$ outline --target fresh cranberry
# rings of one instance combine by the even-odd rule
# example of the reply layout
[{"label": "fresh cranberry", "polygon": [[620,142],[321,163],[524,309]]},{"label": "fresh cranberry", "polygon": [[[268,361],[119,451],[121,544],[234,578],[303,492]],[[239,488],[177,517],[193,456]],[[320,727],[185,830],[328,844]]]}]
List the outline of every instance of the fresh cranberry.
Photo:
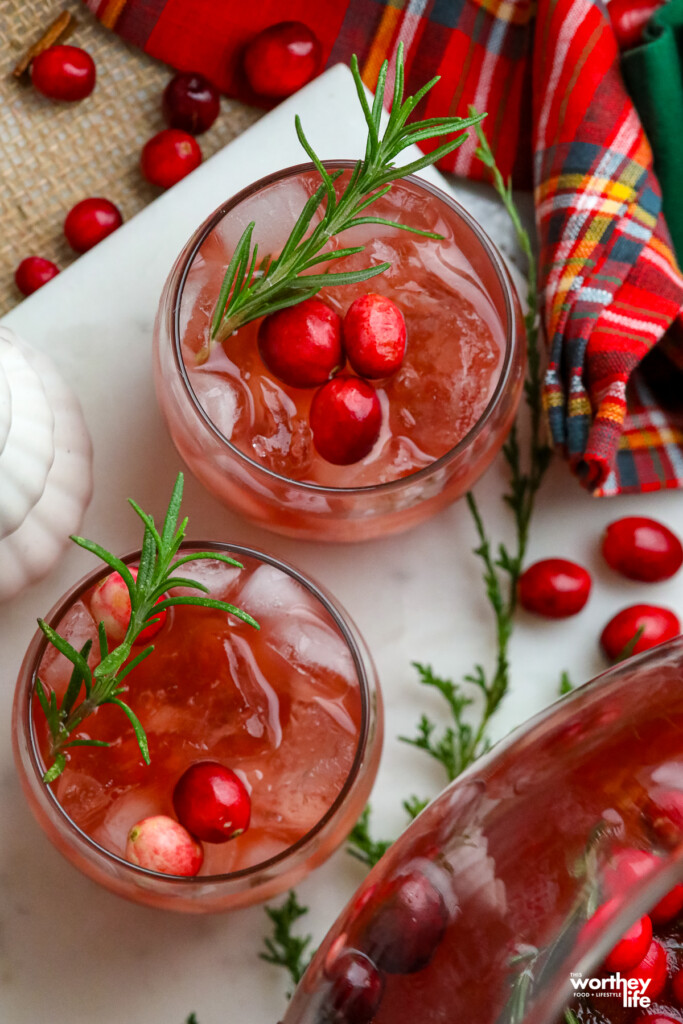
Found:
[{"label": "fresh cranberry", "polygon": [[683,545],[673,532],[661,523],[649,518],[632,516],[623,518],[608,525],[603,538],[602,552],[609,566],[629,579],[646,582],[656,582],[670,578],[678,571],[683,563]]},{"label": "fresh cranberry", "polygon": [[683,794],[680,790],[661,787],[657,787],[650,792],[648,801],[644,809],[645,818],[658,839],[670,846],[677,846],[683,836]]},{"label": "fresh cranberry", "polygon": [[203,862],[203,850],[201,844],[194,839],[184,827],[172,818],[164,815],[158,815],[143,819],[132,827],[128,834],[125,853],[126,859],[132,863],[149,870],[165,874],[183,876],[193,876],[197,874]]},{"label": "fresh cranberry", "polygon": [[[678,970],[673,975],[671,981],[671,987],[676,1001],[680,1007],[683,1007],[683,970]],[[681,1024],[677,1019],[676,1024]]]},{"label": "fresh cranberry", "polygon": [[318,298],[311,298],[295,305],[281,310],[264,318],[260,325],[258,333],[258,347],[263,362],[274,376],[293,387],[315,387],[329,380],[344,363],[341,335],[341,319],[338,314]]},{"label": "fresh cranberry", "polygon": [[31,76],[34,87],[45,96],[55,100],[66,101],[79,101],[91,94],[95,86],[96,72],[95,64],[91,56],[83,49],[70,45],[55,45],[45,50],[34,58],[31,65]]},{"label": "fresh cranberry", "polygon": [[[90,602],[91,613],[97,622],[103,622],[108,639],[120,644],[126,634],[131,616],[131,604],[129,592],[122,577],[117,571],[110,574],[98,583],[93,591]],[[157,620],[153,621],[140,632],[136,640],[136,644],[146,643],[160,631],[168,615],[165,609],[151,617]],[[138,569],[131,567],[131,573],[136,580]],[[157,602],[162,601],[162,596]]]},{"label": "fresh cranberry", "polygon": [[254,92],[265,97],[278,98],[289,96],[313,78],[319,69],[321,58],[321,47],[316,35],[303,23],[291,21],[271,25],[253,38],[246,47],[243,59],[243,65],[249,84]]},{"label": "fresh cranberry", "polygon": [[607,9],[615,35],[617,44],[620,50],[626,50],[641,44],[643,31],[650,18],[665,0],[610,0]]},{"label": "fresh cranberry", "polygon": [[99,197],[94,197],[83,200],[75,205],[67,215],[64,225],[64,233],[69,244],[77,253],[84,253],[93,247],[118,228],[123,222],[121,214],[117,207],[107,199]]},{"label": "fresh cranberry", "polygon": [[651,1001],[655,1001],[664,989],[667,979],[667,956],[664,948],[658,941],[652,940],[648,951],[640,963],[629,972],[625,972],[622,976],[628,980],[649,981],[647,988],[643,994],[649,997]]},{"label": "fresh cranberry", "polygon": [[249,826],[251,805],[249,793],[240,778],[230,769],[215,761],[203,761],[191,765],[177,781],[173,794],[173,805],[179,820],[187,830],[202,841],[214,843],[223,843],[243,833]]},{"label": "fresh cranberry", "polygon": [[30,256],[22,260],[15,270],[15,283],[24,296],[28,296],[40,288],[59,273],[59,269],[53,262],[38,256]]},{"label": "fresh cranberry", "polygon": [[654,605],[640,604],[627,607],[615,615],[603,629],[600,639],[601,647],[608,658],[613,661],[619,658],[637,634],[640,634],[630,653],[640,653],[677,636],[680,632],[680,623],[676,615],[668,609]]},{"label": "fresh cranberry", "polygon": [[325,972],[331,984],[331,991],[325,1008],[334,1024],[368,1024],[375,1016],[383,995],[384,983],[382,976],[373,962],[364,954],[356,950],[345,950]]},{"label": "fresh cranberry", "polygon": [[399,368],[405,353],[407,332],[403,314],[393,301],[379,294],[368,293],[355,300],[348,309],[343,322],[344,342],[348,359],[352,367],[359,375],[373,379],[387,377]]},{"label": "fresh cranberry", "polygon": [[[652,941],[653,933],[651,919],[646,915],[638,920],[623,934],[621,938],[605,957],[604,962],[605,969],[609,971],[628,971],[639,965],[649,950]],[[584,926],[582,931],[584,935],[592,934],[601,928],[606,919],[614,912],[618,904],[618,898],[613,898],[600,906],[589,919]]]},{"label": "fresh cranberry", "polygon": [[321,457],[334,465],[347,465],[361,460],[371,451],[379,436],[381,425],[381,408],[379,399],[372,385],[356,377],[345,375],[340,375],[327,382],[315,393],[310,410],[310,423],[314,445]]},{"label": "fresh cranberry", "polygon": [[202,152],[195,138],[187,132],[173,128],[169,128],[161,131],[147,141],[143,148],[141,156],[141,171],[147,181],[162,188],[170,188],[198,167],[202,160]]},{"label": "fresh cranberry", "polygon": [[162,99],[162,110],[165,121],[170,127],[197,135],[207,131],[215,121],[220,111],[220,98],[217,89],[202,74],[190,72],[182,72],[175,75],[166,86]]},{"label": "fresh cranberry", "polygon": [[[680,1018],[676,1017],[675,1018],[666,1014],[657,1013],[655,1014],[644,1014],[638,1017],[632,1024],[681,1024]],[[649,995],[649,990],[644,994]]]},{"label": "fresh cranberry", "polygon": [[588,599],[591,588],[591,578],[587,570],[575,563],[568,560],[557,558],[550,558],[539,561],[528,567],[519,579],[518,592],[521,605],[527,610],[548,618],[565,618],[576,614],[583,609]]},{"label": "fresh cranberry", "polygon": [[[603,875],[603,886],[608,896],[614,896],[625,892],[663,864],[662,860],[653,853],[642,850],[628,848],[616,852],[605,869]],[[654,924],[664,924],[678,916],[683,907],[683,884],[677,885],[650,910],[649,916]],[[652,799],[649,804],[652,813],[657,814]],[[683,810],[681,806],[681,794],[679,794],[677,810]],[[676,838],[680,834],[676,828]]]},{"label": "fresh cranberry", "polygon": [[445,933],[448,921],[448,913],[442,896],[424,874],[413,871],[396,878],[380,889],[377,895],[379,905],[364,929],[361,940],[363,948],[379,969],[391,974],[409,974],[419,971],[430,962]]}]

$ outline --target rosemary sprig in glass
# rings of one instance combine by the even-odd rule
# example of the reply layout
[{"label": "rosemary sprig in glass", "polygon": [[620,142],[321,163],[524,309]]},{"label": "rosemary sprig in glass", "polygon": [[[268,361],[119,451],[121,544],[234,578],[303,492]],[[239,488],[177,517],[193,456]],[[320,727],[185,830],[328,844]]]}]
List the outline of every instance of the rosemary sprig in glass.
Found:
[{"label": "rosemary sprig in glass", "polygon": [[[246,323],[312,297],[323,287],[365,281],[385,271],[391,265],[385,262],[355,271],[309,273],[316,266],[363,252],[363,245],[325,251],[330,239],[351,227],[370,224],[390,224],[394,227],[432,238],[440,237],[366,212],[373,203],[389,192],[394,181],[434,163],[460,146],[467,138],[466,129],[479,123],[485,115],[474,112],[468,118],[438,117],[408,123],[409,119],[420,102],[440,79],[436,76],[413,95],[404,100],[404,72],[403,47],[400,43],[397,54],[391,111],[386,128],[382,134],[381,123],[389,64],[384,62],[379,74],[373,104],[368,103],[355,54],[351,60],[351,69],[368,132],[364,158],[356,162],[349,179],[338,194],[335,185],[343,170],[329,173],[306,137],[298,116],[294,119],[298,138],[320,175],[321,183],[305,205],[279,255],[267,255],[259,262],[257,245],[251,243],[255,222],[250,223],[239,240],[227,269],[213,316],[211,331],[212,342],[221,342]],[[404,166],[396,167],[393,161],[409,145],[456,132],[460,134]]]},{"label": "rosemary sprig in glass", "polygon": [[92,646],[90,640],[78,651],[48,623],[39,618],[38,624],[47,639],[74,666],[69,683],[60,705],[55,691],[49,691],[38,676],[34,687],[48,725],[52,763],[43,776],[44,783],[53,782],[66,766],[66,751],[77,746],[108,746],[107,742],[74,735],[87,717],[100,706],[110,704],[120,709],[131,722],[144,762],[150,764],[149,749],[144,728],[133,711],[122,698],[127,675],[153,652],[153,645],[148,645],[130,659],[132,650],[141,632],[165,609],[175,605],[195,605],[223,610],[259,629],[258,623],[247,613],[228,603],[204,596],[182,595],[166,596],[171,588],[180,586],[207,593],[208,589],[202,583],[175,574],[183,564],[202,559],[211,559],[242,567],[234,559],[217,552],[196,552],[180,557],[175,557],[185,536],[187,517],[178,524],[183,487],[182,472],[177,478],[161,531],[157,530],[153,517],[144,511],[130,498],[130,504],[145,525],[137,578],[133,576],[128,565],[95,542],[76,536],[71,538],[75,543],[96,555],[123,578],[130,597],[131,616],[125,636],[118,646],[109,651],[104,624],[99,622],[98,637],[101,660],[92,670],[87,660]]}]

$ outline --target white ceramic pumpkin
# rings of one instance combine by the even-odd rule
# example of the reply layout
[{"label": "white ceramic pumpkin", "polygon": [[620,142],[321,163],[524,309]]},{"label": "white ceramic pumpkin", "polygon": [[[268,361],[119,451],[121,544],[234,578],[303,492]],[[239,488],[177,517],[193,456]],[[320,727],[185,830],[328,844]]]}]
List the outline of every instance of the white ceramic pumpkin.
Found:
[{"label": "white ceramic pumpkin", "polygon": [[66,547],[70,534],[78,530],[92,492],[92,446],[78,400],[62,379],[49,358],[31,348],[7,328],[0,326],[0,601],[12,597],[29,584],[43,577],[52,569]]}]

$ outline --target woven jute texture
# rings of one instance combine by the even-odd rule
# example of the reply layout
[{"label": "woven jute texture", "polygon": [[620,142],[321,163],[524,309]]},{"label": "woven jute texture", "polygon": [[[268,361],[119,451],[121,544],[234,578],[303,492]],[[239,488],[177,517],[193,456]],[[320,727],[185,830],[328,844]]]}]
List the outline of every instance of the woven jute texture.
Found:
[{"label": "woven jute texture", "polygon": [[[143,180],[138,167],[141,147],[153,134],[165,127],[160,108],[161,95],[173,71],[129,46],[101,26],[78,1],[53,3],[47,0],[0,0],[0,191],[0,315],[23,299],[13,280],[15,266],[27,255],[42,255],[63,268],[77,258],[63,237],[63,221],[73,204],[89,196],[106,196],[118,206],[126,220],[155,198],[160,191]],[[30,75],[18,80],[11,73],[16,62],[63,10],[70,10],[77,22],[67,42],[87,49],[97,65],[97,83],[91,96],[78,103],[55,103],[41,96],[30,84]],[[223,97],[220,116],[210,130],[197,138],[206,159],[256,120],[260,112]]]}]

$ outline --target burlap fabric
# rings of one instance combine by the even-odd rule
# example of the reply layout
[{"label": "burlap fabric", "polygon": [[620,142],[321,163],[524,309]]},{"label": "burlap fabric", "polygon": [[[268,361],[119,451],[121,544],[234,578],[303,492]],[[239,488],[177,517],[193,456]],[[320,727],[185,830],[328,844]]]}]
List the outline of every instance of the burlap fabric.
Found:
[{"label": "burlap fabric", "polygon": [[[0,45],[2,56],[0,91],[0,315],[23,299],[13,282],[14,269],[23,257],[34,254],[44,256],[63,268],[76,258],[63,237],[63,222],[68,210],[77,202],[89,196],[105,196],[117,204],[126,220],[155,198],[159,190],[145,182],[139,171],[139,153],[146,140],[165,126],[160,109],[161,94],[173,71],[134,48],[103,28],[79,2],[54,3],[49,0],[0,0]],[[54,103],[34,91],[27,76],[18,81],[11,73],[17,60],[64,8],[72,12],[77,22],[67,42],[86,48],[97,64],[97,84],[92,95],[79,103]],[[259,111],[223,97],[220,117],[209,131],[198,138],[205,157],[209,157],[259,117]]]}]

